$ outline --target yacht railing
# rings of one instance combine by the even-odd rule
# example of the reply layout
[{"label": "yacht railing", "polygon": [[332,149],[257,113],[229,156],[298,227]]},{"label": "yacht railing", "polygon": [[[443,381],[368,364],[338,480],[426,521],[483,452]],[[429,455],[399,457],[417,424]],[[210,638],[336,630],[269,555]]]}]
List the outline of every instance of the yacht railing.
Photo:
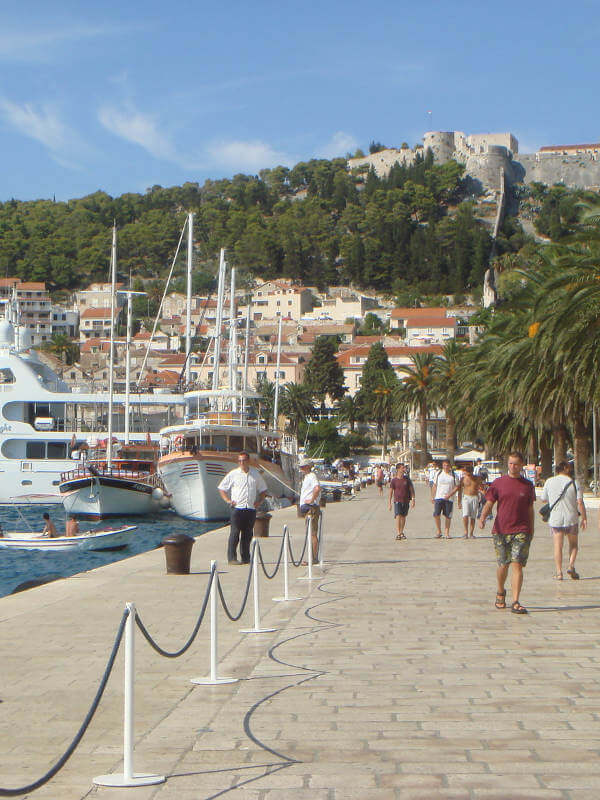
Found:
[{"label": "yacht railing", "polygon": [[207,425],[214,424],[226,426],[249,427],[260,427],[260,421],[256,415],[242,412],[222,411],[213,411],[198,415],[186,415],[184,419],[185,424],[190,424]]},{"label": "yacht railing", "polygon": [[123,479],[129,479],[143,482],[153,487],[160,487],[162,482],[159,475],[148,471],[123,468],[113,466],[110,470],[105,467],[93,466],[93,471],[87,466],[81,466],[69,471],[61,473],[61,482],[65,482],[92,477],[115,477]]}]

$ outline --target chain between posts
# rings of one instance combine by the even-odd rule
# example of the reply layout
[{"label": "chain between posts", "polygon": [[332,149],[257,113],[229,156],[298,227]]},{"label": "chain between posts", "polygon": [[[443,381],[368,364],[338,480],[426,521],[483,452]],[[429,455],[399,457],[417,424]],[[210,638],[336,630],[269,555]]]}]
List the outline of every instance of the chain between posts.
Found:
[{"label": "chain between posts", "polygon": [[67,762],[81,741],[89,726],[97,710],[113,668],[118,651],[122,640],[126,622],[130,612],[126,609],[123,613],[108,661],[98,689],[90,707],[77,733],[65,752],[47,772],[37,780],[25,786],[11,789],[5,788],[0,788],[0,797],[12,797],[32,792],[45,784],[57,774]]},{"label": "chain between posts", "polygon": [[187,641],[179,650],[170,652],[161,647],[150,634],[137,613],[135,618],[136,624],[143,636],[153,649],[163,657],[172,658],[176,658],[184,654],[189,648],[195,639],[198,633],[205,615],[210,596],[210,592],[213,580],[215,580],[215,568],[211,568],[209,581],[207,587],[198,619],[190,636]]}]

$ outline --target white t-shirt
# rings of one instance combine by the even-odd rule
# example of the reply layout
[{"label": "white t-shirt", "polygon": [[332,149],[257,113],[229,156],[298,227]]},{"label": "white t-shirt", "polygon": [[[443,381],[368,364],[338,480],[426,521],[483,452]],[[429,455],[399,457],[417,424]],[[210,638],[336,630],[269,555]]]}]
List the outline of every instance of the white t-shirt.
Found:
[{"label": "white t-shirt", "polygon": [[320,486],[317,476],[313,472],[309,472],[303,479],[300,494],[300,505],[309,504],[313,503],[313,492],[316,486]]},{"label": "white t-shirt", "polygon": [[233,469],[222,479],[217,488],[224,491],[229,494],[234,507],[240,509],[254,509],[257,498],[260,493],[267,491],[266,483],[256,468],[251,467],[247,473],[238,467]]},{"label": "white t-shirt", "polygon": [[578,484],[567,488],[562,499],[558,500],[564,488],[572,481],[571,477],[561,474],[546,480],[542,491],[541,500],[551,505],[557,502],[550,514],[549,525],[556,528],[567,527],[578,523],[578,513],[577,500],[583,500],[583,495]]},{"label": "white t-shirt", "polygon": [[458,485],[459,481],[454,472],[446,473],[443,470],[437,474],[435,485],[436,490],[434,499],[445,499],[447,494],[448,494]]}]

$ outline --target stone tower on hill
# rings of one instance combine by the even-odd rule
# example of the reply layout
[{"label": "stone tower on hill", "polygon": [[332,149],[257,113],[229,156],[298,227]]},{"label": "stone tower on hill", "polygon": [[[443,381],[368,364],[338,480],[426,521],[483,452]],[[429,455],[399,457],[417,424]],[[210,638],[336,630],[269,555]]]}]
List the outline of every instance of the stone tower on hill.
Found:
[{"label": "stone tower on hill", "polygon": [[465,176],[470,179],[473,193],[495,193],[503,191],[503,181],[510,185],[537,181],[550,185],[561,183],[569,187],[600,191],[600,144],[546,146],[533,154],[519,154],[517,137],[508,132],[502,133],[466,134],[459,131],[429,131],[423,135],[423,145],[413,148],[388,148],[364,157],[348,159],[348,169],[372,167],[379,177],[387,176],[393,164],[411,165],[418,155],[430,148],[437,162],[441,164],[452,159],[465,164]]}]

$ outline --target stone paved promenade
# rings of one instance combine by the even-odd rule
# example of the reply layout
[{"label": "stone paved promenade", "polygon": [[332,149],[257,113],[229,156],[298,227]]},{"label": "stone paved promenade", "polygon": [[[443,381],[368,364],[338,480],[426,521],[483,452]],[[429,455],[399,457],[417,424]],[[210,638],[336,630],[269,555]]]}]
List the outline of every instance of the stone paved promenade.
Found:
[{"label": "stone paved promenade", "polygon": [[[276,605],[269,600],[282,592],[281,576],[261,585],[263,623],[279,628],[274,634],[239,634],[252,623],[250,607],[238,625],[220,619],[220,674],[239,677],[238,684],[195,688],[188,680],[209,673],[208,618],[191,650],[176,661],[160,658],[137,636],[137,657],[135,770],[167,774],[165,785],[139,789],[108,789],[91,786],[93,775],[122,771],[122,652],[97,715],[76,753],[51,783],[28,796],[69,800],[87,797],[180,800],[226,797],[260,800],[332,800],[414,798],[597,800],[600,796],[600,545],[596,511],[590,512],[591,528],[582,538],[581,581],[552,581],[551,541],[546,526],[539,523],[521,599],[531,613],[522,617],[494,609],[494,563],[489,527],[481,538],[464,542],[456,519],[451,541],[432,539],[431,506],[424,488],[418,486],[418,503],[407,524],[408,541],[396,543],[387,504],[371,486],[351,501],[327,506],[326,568],[312,584],[296,580],[305,570],[294,571],[290,588],[304,600]],[[209,561],[225,555],[225,531],[216,531],[196,541],[190,576],[166,576],[160,550],[73,578],[0,600],[1,674],[0,693],[0,787],[19,786],[40,776],[68,744],[87,710],[107,658],[125,601],[134,601],[147,627],[166,648],[179,648],[192,629],[206,585]],[[247,574],[246,567],[224,567],[223,587],[233,607],[238,606]],[[297,551],[302,526],[291,509],[272,518],[272,535],[289,521]],[[272,561],[281,543],[276,534],[263,542],[266,561]]]}]

